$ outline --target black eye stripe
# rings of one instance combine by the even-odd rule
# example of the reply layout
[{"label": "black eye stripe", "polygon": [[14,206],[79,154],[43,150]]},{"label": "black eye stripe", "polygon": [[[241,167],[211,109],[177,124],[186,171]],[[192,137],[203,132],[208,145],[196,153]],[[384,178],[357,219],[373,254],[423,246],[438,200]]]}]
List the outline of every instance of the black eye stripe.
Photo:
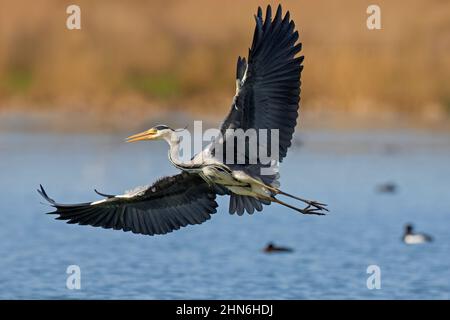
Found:
[{"label": "black eye stripe", "polygon": [[167,126],[163,125],[158,125],[154,127],[156,128],[154,129],[161,130],[169,129]]}]

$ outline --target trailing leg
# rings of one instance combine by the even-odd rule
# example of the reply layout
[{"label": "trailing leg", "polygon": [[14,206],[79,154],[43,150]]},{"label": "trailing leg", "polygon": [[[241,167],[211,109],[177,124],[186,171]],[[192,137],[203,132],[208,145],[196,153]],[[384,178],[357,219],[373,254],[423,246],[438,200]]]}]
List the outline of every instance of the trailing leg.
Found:
[{"label": "trailing leg", "polygon": [[302,209],[291,205],[284,202],[274,197],[270,197],[270,201],[275,202],[282,205],[294,210],[295,210],[303,214],[321,215],[325,215],[326,214],[322,212],[321,213],[322,209],[316,208],[312,208],[311,205],[308,204],[308,206]]}]

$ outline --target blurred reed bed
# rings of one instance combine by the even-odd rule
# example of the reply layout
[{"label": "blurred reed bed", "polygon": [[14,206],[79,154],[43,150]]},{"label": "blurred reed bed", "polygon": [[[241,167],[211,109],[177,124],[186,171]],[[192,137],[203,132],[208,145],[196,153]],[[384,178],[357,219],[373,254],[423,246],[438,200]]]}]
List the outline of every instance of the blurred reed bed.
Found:
[{"label": "blurred reed bed", "polygon": [[[156,0],[152,1],[85,0],[75,1],[81,8],[82,30],[68,31],[65,26],[67,15],[64,10],[74,1],[46,0],[35,1],[3,0],[0,4],[0,111],[17,108],[36,111],[71,110],[84,110],[98,112],[104,115],[123,111],[139,114],[161,110],[178,110],[213,114],[228,109],[234,90],[235,63],[238,55],[246,55],[254,27],[253,15],[258,5],[277,4],[273,1]],[[439,118],[450,113],[450,18],[450,1],[443,0],[376,1],[382,12],[382,30],[369,31],[366,27],[366,9],[373,1],[350,0],[344,1],[296,1],[280,1],[285,9],[289,10],[299,29],[304,46],[305,66],[303,77],[302,100],[310,111],[370,115],[382,112],[395,112]]]}]

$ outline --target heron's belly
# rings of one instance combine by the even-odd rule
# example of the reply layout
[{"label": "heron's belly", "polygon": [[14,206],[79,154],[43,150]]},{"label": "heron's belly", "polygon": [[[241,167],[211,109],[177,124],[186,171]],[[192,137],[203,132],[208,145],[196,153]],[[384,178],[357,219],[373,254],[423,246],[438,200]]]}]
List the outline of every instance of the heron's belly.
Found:
[{"label": "heron's belly", "polygon": [[250,176],[242,171],[235,171],[223,170],[222,168],[213,166],[207,166],[202,169],[201,175],[207,182],[224,186],[226,188],[232,192],[236,194],[257,197],[266,197],[271,195],[271,193],[263,183]]},{"label": "heron's belly", "polygon": [[243,186],[247,184],[234,178],[231,172],[223,169],[222,167],[212,166],[206,166],[202,169],[201,176],[208,182],[225,186]]}]

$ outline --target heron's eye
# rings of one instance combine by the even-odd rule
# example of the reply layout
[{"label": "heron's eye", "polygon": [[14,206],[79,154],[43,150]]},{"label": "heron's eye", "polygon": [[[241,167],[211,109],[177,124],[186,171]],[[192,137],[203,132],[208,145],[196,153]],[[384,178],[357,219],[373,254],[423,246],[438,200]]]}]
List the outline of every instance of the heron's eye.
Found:
[{"label": "heron's eye", "polygon": [[161,130],[169,129],[168,128],[168,127],[164,125],[158,125],[154,127],[156,129],[160,131]]}]

